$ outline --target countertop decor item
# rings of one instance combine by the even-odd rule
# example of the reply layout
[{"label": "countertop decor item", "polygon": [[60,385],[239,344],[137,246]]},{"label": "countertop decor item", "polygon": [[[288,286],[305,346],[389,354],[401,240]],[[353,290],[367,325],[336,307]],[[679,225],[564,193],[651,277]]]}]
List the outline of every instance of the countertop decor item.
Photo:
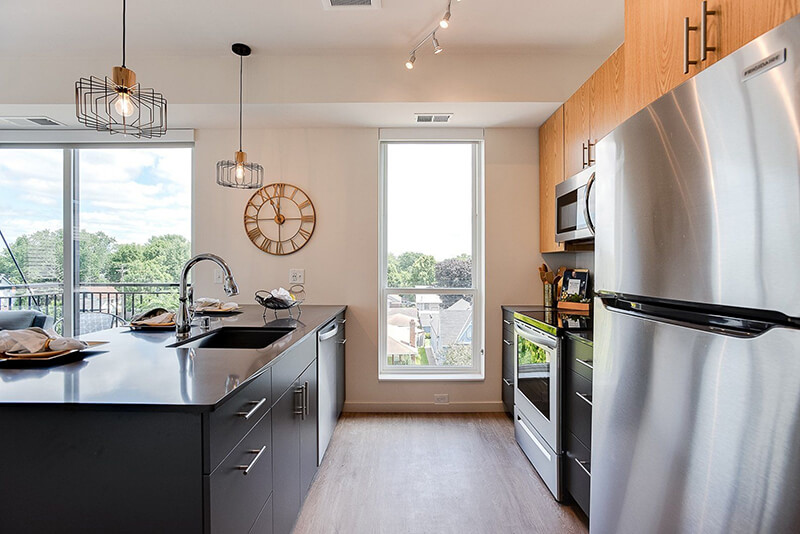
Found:
[{"label": "countertop decor item", "polygon": [[565,269],[558,285],[558,308],[580,311],[589,311],[591,302],[590,281],[588,269]]},{"label": "countertop decor item", "polygon": [[31,353],[0,353],[0,368],[26,368],[49,367],[73,362],[81,359],[86,356],[88,352],[101,345],[107,344],[107,341],[88,341],[86,348],[77,348],[61,350],[49,350],[41,352]]},{"label": "countertop decor item", "polygon": [[80,78],[75,85],[76,116],[79,122],[89,128],[112,134],[121,134],[148,139],[164,135],[167,131],[167,102],[162,94],[148,88],[143,88],[137,83],[135,71],[126,68],[126,0],[123,0],[122,27],[122,65],[113,67],[111,78],[106,77],[102,79],[92,76],[88,78]]},{"label": "countertop decor item", "polygon": [[243,83],[242,79],[243,69],[243,57],[251,55],[251,48],[247,45],[240,43],[236,43],[232,45],[232,52],[240,57],[239,79],[239,149],[235,153],[235,160],[221,160],[216,163],[216,179],[218,184],[222,186],[240,189],[258,189],[263,185],[264,168],[259,163],[247,162],[247,155],[242,149],[242,93]]},{"label": "countertop decor item", "polygon": [[[294,284],[287,293],[283,288],[271,291],[265,290],[260,290],[255,293],[255,301],[265,308],[263,315],[266,321],[267,309],[273,310],[276,318],[278,317],[277,310],[287,310],[290,318],[293,318],[291,309],[297,306],[298,312],[297,319],[302,313],[300,306],[305,299],[305,292],[304,287],[300,284]],[[284,292],[289,294],[288,298],[284,296]]]},{"label": "countertop decor item", "polygon": [[316,223],[315,209],[308,195],[299,187],[284,183],[273,183],[260,188],[248,201],[244,213],[244,226],[248,236],[255,246],[267,253],[275,255],[288,255],[300,250],[310,239],[314,231]]}]

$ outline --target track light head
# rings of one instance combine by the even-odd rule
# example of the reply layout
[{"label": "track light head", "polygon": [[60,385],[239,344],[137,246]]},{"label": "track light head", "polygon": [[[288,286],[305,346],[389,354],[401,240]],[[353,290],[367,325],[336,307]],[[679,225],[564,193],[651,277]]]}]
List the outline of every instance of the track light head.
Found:
[{"label": "track light head", "polygon": [[445,29],[449,27],[449,23],[450,17],[451,15],[449,7],[448,9],[441,20],[440,19],[439,26],[444,29]]},{"label": "track light head", "polygon": [[410,70],[414,68],[415,57],[415,53],[412,53],[409,57],[409,58],[405,64],[406,68]]},{"label": "track light head", "polygon": [[432,36],[432,42],[434,49],[434,54],[438,54],[442,52],[444,50],[443,49],[440,45],[438,40],[435,35],[435,31]]}]

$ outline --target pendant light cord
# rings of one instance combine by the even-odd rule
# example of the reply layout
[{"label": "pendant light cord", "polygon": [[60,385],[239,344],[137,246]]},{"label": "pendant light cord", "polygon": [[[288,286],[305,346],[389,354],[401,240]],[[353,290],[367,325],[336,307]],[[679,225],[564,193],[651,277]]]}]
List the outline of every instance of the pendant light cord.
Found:
[{"label": "pendant light cord", "polygon": [[244,57],[240,56],[240,76],[239,107],[239,151],[242,152],[242,108],[243,94],[242,90],[243,84],[243,58]]},{"label": "pendant light cord", "polygon": [[126,66],[126,0],[123,0],[122,27],[123,25],[122,32],[122,67],[125,68]]}]

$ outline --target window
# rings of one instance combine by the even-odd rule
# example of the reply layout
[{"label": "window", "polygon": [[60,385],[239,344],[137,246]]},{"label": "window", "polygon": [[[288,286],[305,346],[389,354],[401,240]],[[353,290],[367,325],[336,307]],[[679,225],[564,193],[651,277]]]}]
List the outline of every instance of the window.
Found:
[{"label": "window", "polygon": [[483,299],[481,291],[483,280],[482,229],[482,144],[478,142],[437,141],[433,142],[385,142],[381,143],[382,174],[381,183],[380,282],[380,330],[379,369],[381,378],[456,379],[480,379],[483,374]]},{"label": "window", "polygon": [[[0,149],[0,229],[6,241],[0,243],[0,309],[37,309],[52,317],[57,331],[68,335],[92,332],[118,326],[142,311],[155,307],[176,308],[180,267],[190,258],[192,149],[188,147],[145,147],[116,146],[112,148]],[[73,230],[64,240],[64,228]]]}]

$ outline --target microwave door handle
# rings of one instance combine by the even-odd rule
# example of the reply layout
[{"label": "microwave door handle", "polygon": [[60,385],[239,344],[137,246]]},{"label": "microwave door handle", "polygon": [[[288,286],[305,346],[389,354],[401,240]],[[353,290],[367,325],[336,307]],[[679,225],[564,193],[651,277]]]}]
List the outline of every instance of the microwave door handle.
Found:
[{"label": "microwave door handle", "polygon": [[586,185],[584,192],[584,215],[586,224],[592,235],[595,235],[595,227],[590,214],[590,193],[591,189],[594,184],[595,180],[595,173],[592,173]]}]

